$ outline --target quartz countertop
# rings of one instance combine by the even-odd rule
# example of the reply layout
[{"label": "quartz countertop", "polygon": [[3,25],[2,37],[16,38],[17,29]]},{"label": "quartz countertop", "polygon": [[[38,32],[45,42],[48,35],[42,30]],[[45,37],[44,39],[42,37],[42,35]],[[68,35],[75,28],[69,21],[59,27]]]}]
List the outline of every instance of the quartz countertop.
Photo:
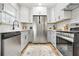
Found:
[{"label": "quartz countertop", "polygon": [[[6,31],[0,31],[0,33],[12,32],[14,32],[21,31],[19,32],[29,31],[27,30],[6,30],[8,31],[4,30]],[[30,30],[30,29],[29,28],[29,30]]]},{"label": "quartz countertop", "polygon": [[50,31],[55,31],[57,30],[49,29],[47,30]]},{"label": "quartz countertop", "polygon": [[71,33],[79,33],[79,31],[58,31],[56,32],[60,32]]}]

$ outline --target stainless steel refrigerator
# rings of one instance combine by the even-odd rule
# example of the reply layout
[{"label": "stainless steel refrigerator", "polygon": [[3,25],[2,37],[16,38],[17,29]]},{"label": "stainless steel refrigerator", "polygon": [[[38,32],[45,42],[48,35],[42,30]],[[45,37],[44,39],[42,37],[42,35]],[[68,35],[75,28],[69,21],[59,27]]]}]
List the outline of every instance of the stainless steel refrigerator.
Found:
[{"label": "stainless steel refrigerator", "polygon": [[47,43],[48,42],[47,39],[47,16],[45,15],[33,15],[33,28],[34,34],[34,38],[32,42],[33,43]]}]

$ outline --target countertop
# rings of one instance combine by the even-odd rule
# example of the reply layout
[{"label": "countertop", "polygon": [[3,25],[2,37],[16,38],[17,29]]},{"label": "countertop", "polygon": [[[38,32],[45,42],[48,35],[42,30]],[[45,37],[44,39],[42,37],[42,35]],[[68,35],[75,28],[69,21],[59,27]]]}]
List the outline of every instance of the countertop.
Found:
[{"label": "countertop", "polygon": [[55,32],[60,32],[71,33],[79,33],[79,31],[57,31]]},{"label": "countertop", "polygon": [[60,32],[71,33],[79,33],[79,31],[66,31],[60,30],[62,31],[57,30],[49,29],[46,31],[53,31]]},{"label": "countertop", "polygon": [[[27,30],[6,30],[8,31],[4,30],[6,31],[0,31],[0,33],[5,33],[10,32],[14,32],[21,31],[19,32],[29,31]],[[30,30],[30,29],[29,28],[29,30]]]},{"label": "countertop", "polygon": [[46,31],[55,31],[57,30],[49,29]]}]

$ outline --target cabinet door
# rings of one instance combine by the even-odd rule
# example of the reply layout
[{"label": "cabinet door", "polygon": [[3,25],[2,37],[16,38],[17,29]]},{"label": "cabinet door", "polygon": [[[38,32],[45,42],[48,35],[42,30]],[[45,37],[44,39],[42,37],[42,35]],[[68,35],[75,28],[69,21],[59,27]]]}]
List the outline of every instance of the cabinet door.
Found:
[{"label": "cabinet door", "polygon": [[10,3],[5,3],[4,6],[4,11],[5,11],[14,16],[16,16],[16,9],[14,8],[13,7]]},{"label": "cabinet door", "polygon": [[71,19],[71,11],[65,11],[61,10],[60,18],[61,20],[66,19]]},{"label": "cabinet door", "polygon": [[8,24],[12,23],[9,21],[11,20],[11,16],[7,14],[5,16],[6,19],[6,23]]},{"label": "cabinet door", "polygon": [[63,20],[64,18],[64,11],[62,9],[60,12],[60,20]]},{"label": "cabinet door", "polygon": [[25,44],[27,44],[29,40],[28,39],[28,32],[29,31],[25,32],[25,38],[24,38],[27,43]]},{"label": "cabinet door", "polygon": [[25,36],[23,32],[21,32],[21,52],[24,47],[25,42],[24,44],[25,41],[24,36]]},{"label": "cabinet door", "polygon": [[[70,3],[58,3],[55,8],[55,15],[56,21],[58,21],[69,18],[70,14],[68,13],[69,14],[66,13],[67,14],[66,16],[64,11],[63,9]],[[68,18],[67,16],[68,15]]]},{"label": "cabinet door", "polygon": [[48,31],[47,34],[47,38],[49,43],[51,40],[51,31]]},{"label": "cabinet door", "polygon": [[[0,18],[3,24],[4,23],[9,24],[13,24],[14,19],[15,21],[15,17],[16,15],[15,14],[16,10],[9,4],[6,3],[2,5],[5,5],[3,6],[4,8],[2,13],[0,13],[1,14]],[[2,19],[1,17],[2,15]]]},{"label": "cabinet door", "polygon": [[34,7],[32,10],[32,14],[35,15],[47,15],[47,8],[45,7]]},{"label": "cabinet door", "polygon": [[2,23],[6,23],[6,13],[3,13],[2,11]]},{"label": "cabinet door", "polygon": [[30,16],[30,9],[23,6],[21,6],[20,11],[20,16],[21,22],[29,22]]},{"label": "cabinet door", "polygon": [[52,32],[53,36],[53,41],[55,47],[56,45],[56,32],[54,31]]},{"label": "cabinet door", "polygon": [[47,9],[46,8],[42,8],[39,12],[39,15],[47,15]]},{"label": "cabinet door", "polygon": [[0,12],[2,9],[2,3],[0,3]]},{"label": "cabinet door", "polygon": [[34,40],[33,31],[34,30],[29,30],[28,33],[28,41],[31,42]]},{"label": "cabinet door", "polygon": [[28,43],[29,42],[28,37],[28,32],[21,32],[21,52],[23,50]]},{"label": "cabinet door", "polygon": [[51,31],[51,42],[56,48],[56,32],[55,31]]}]

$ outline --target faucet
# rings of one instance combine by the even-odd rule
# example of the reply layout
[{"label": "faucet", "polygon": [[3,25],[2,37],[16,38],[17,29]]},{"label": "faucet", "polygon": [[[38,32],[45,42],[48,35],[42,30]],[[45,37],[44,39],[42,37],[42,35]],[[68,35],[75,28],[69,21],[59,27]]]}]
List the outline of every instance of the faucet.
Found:
[{"label": "faucet", "polygon": [[12,27],[13,31],[15,28],[15,24],[18,28],[19,26],[19,22],[16,20],[14,20],[13,23],[13,29]]}]

